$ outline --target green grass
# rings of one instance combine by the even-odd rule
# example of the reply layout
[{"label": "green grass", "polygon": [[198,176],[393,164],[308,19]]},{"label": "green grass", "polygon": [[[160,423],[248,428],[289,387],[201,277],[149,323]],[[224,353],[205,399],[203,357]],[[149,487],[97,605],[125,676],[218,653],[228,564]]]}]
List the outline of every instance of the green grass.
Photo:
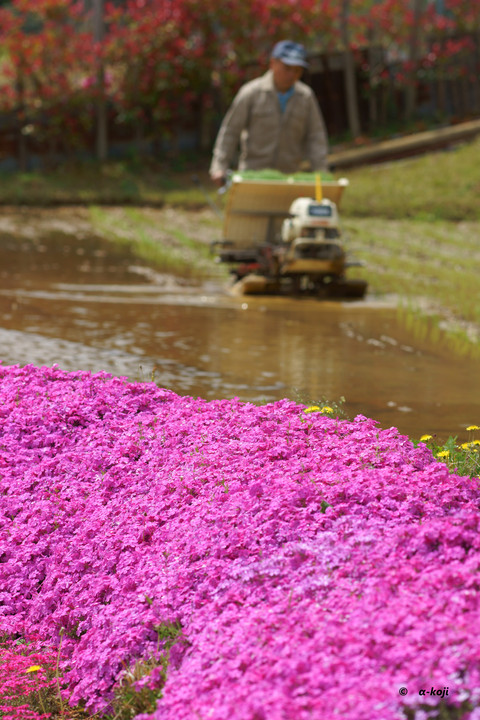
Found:
[{"label": "green grass", "polygon": [[477,425],[472,425],[467,428],[469,435],[469,439],[466,443],[457,444],[457,437],[451,437],[444,443],[439,443],[435,436],[427,435],[422,436],[419,441],[425,443],[431,450],[434,456],[440,461],[444,462],[452,473],[477,478],[480,476],[480,441],[476,437],[479,433],[480,429]]},{"label": "green grass", "polygon": [[[67,163],[54,170],[39,170],[28,172],[0,172],[0,200],[1,204],[52,206],[60,204],[133,205],[146,205],[159,207],[165,204],[179,204],[192,207],[199,207],[205,205],[205,198],[201,188],[194,184],[192,176],[193,170],[180,173],[174,173],[159,164],[145,163],[116,162],[112,161],[102,165],[92,162]],[[208,176],[204,172],[203,183],[208,184]]]},{"label": "green grass", "polygon": [[343,221],[345,242],[367,265],[367,272],[376,292],[383,293],[388,292],[392,282],[403,288],[405,292],[415,295],[426,293],[433,299],[440,300],[449,297],[453,309],[460,310],[471,319],[480,319],[475,315],[478,311],[473,301],[476,295],[478,284],[477,269],[480,257],[476,242],[480,229],[480,222],[469,222],[457,224],[440,221],[433,223],[422,221],[368,219],[360,218],[348,218]]},{"label": "green grass", "polygon": [[424,157],[352,170],[347,175],[350,183],[342,201],[341,214],[347,249],[364,264],[363,268],[350,270],[351,277],[359,276],[368,280],[370,296],[396,295],[399,307],[409,309],[403,316],[421,334],[432,342],[444,341],[457,353],[480,356],[480,287],[478,280],[480,221],[480,176],[475,162],[480,150],[480,139],[447,152],[433,153]]},{"label": "green grass", "polygon": [[478,200],[480,189],[480,178],[476,162],[480,149],[480,138],[451,150],[433,153],[413,159],[354,169],[344,173],[351,182],[341,207],[348,216],[432,221],[441,220],[454,222],[469,221],[480,221],[480,207]]},{"label": "green grass", "polygon": [[480,220],[457,223],[442,220],[430,221],[348,217],[343,223],[347,247],[365,266],[360,269],[353,268],[349,275],[362,277],[368,281],[370,296],[379,298],[395,294],[399,307],[407,307],[416,315],[417,319],[430,327],[435,326],[446,331],[452,348],[459,348],[459,339],[463,338],[462,347],[475,354],[480,354],[478,341],[480,328],[480,287],[478,281],[479,250],[476,246],[476,240],[480,235]]},{"label": "green grass", "polygon": [[108,239],[117,243],[127,245],[135,256],[147,262],[158,270],[167,273],[192,279],[199,279],[214,275],[226,278],[226,269],[213,262],[213,257],[208,243],[195,237],[195,232],[199,233],[199,223],[203,224],[203,234],[208,233],[213,239],[218,231],[213,230],[209,233],[209,221],[196,218],[189,225],[188,216],[183,218],[182,223],[190,229],[187,233],[176,223],[179,219],[178,213],[174,212],[163,220],[160,227],[156,218],[152,218],[148,208],[131,207],[107,208],[99,206],[90,206],[89,211],[90,219],[95,230]]}]

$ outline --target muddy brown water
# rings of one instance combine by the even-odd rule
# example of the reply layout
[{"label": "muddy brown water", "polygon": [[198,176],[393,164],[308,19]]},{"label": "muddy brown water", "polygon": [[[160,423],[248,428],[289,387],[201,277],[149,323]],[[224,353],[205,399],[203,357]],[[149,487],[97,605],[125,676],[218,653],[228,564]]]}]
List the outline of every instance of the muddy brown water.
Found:
[{"label": "muddy brown water", "polygon": [[272,297],[232,297],[217,279],[195,284],[153,271],[127,251],[97,237],[57,230],[40,238],[19,236],[13,231],[0,233],[0,358],[3,364],[57,365],[66,370],[105,371],[137,381],[151,380],[182,395],[200,396],[207,399],[236,397],[257,403],[286,398],[308,403],[345,398],[344,409],[349,418],[359,414],[377,419],[381,427],[394,426],[414,439],[428,432],[444,440],[450,435],[465,436],[465,426],[480,422],[479,393],[480,377],[474,362],[453,357],[440,348],[419,344],[399,321],[395,305],[380,301],[338,302]]}]

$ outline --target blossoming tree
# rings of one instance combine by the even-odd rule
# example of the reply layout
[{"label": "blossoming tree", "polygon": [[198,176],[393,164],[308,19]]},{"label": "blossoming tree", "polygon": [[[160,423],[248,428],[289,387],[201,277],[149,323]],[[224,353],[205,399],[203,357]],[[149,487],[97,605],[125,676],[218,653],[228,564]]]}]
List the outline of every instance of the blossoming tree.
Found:
[{"label": "blossoming tree", "polygon": [[[349,0],[339,4],[328,0],[231,0],[220,4],[210,0],[128,0],[104,3],[105,34],[95,37],[92,24],[93,5],[79,0],[12,0],[0,7],[0,112],[8,114],[17,129],[24,156],[27,140],[31,145],[65,153],[92,143],[96,102],[103,97],[108,109],[110,127],[125,128],[127,134],[158,140],[188,124],[200,124],[208,114],[207,143],[212,140],[211,126],[220,118],[240,83],[264,67],[274,41],[286,37],[302,41],[315,53],[342,52],[347,60],[345,73],[351,134],[360,133],[358,88],[370,97],[370,124],[388,119],[378,110],[378,97],[392,89],[406,98],[406,116],[412,115],[416,106],[416,91],[419,81],[439,82],[440,108],[447,113],[448,80],[464,77],[465,106],[479,109],[479,92],[469,80],[479,74],[480,5],[462,0],[445,0],[442,13],[428,0]],[[358,85],[359,70],[364,84]],[[100,65],[102,82],[98,83]]]}]

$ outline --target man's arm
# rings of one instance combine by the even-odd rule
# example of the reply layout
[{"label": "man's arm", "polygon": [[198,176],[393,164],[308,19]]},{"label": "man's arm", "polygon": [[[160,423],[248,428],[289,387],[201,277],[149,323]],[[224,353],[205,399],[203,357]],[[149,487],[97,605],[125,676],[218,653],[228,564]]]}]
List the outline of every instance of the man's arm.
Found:
[{"label": "man's arm", "polygon": [[213,150],[213,156],[210,168],[210,175],[212,179],[217,182],[223,181],[229,168],[230,168],[238,148],[242,131],[247,127],[249,111],[249,95],[242,87],[234,99],[221,125]]}]

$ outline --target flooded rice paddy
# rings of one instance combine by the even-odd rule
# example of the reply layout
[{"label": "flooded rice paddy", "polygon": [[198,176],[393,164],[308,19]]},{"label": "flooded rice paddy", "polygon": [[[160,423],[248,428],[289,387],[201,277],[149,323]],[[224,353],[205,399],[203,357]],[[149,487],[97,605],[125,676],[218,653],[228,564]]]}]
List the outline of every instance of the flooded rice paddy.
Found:
[{"label": "flooded rice paddy", "polygon": [[443,440],[450,435],[464,436],[467,424],[480,424],[479,391],[480,380],[474,362],[450,356],[446,350],[416,341],[399,321],[395,303],[368,300],[348,303],[273,297],[232,297],[221,282],[213,279],[196,283],[160,273],[139,262],[127,248],[117,246],[93,234],[87,222],[70,225],[51,223],[48,231],[36,232],[36,225],[19,224],[0,216],[0,360],[5,364],[57,365],[64,370],[105,371],[137,381],[153,381],[182,395],[201,396],[208,399],[234,397],[258,403],[287,398],[307,403],[325,400],[335,404],[344,396],[344,409],[349,417],[360,414],[377,419],[382,427],[394,426],[414,439],[428,432]]}]

